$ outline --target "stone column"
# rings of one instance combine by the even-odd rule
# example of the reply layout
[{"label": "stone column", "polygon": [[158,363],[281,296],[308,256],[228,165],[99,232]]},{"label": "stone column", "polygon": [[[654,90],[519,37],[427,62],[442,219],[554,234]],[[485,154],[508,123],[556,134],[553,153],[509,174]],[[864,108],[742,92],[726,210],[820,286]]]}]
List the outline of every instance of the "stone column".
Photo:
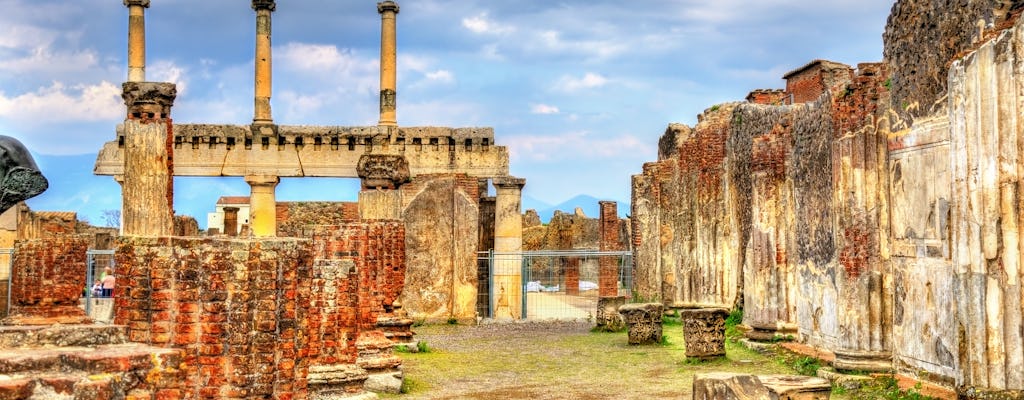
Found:
[{"label": "stone column", "polygon": [[522,247],[521,191],[526,179],[513,177],[501,177],[494,179],[493,183],[496,189],[495,232],[495,254],[494,259],[492,297],[496,306],[492,313],[495,319],[517,319],[522,318],[522,281],[521,270],[522,258],[521,253]]},{"label": "stone column", "polygon": [[124,164],[122,231],[124,235],[151,236],[169,236],[173,234],[173,151],[172,122],[170,118],[170,110],[176,95],[176,86],[170,83],[138,82],[125,82],[123,86],[123,98],[128,109],[128,116],[124,123]]},{"label": "stone column", "polygon": [[280,180],[279,177],[270,175],[253,175],[245,177],[245,181],[251,186],[250,203],[250,225],[253,236],[260,237],[271,237],[276,236],[276,197],[275,193],[276,187]]},{"label": "stone column", "polygon": [[270,102],[272,84],[271,41],[271,14],[276,8],[276,2],[272,0],[252,0],[252,7],[256,12],[255,76],[254,124],[273,124]]},{"label": "stone column", "polygon": [[150,7],[150,0],[124,0],[124,5],[129,8],[128,47],[128,82],[140,82],[145,81],[145,60],[146,56],[145,49],[145,8]]},{"label": "stone column", "polygon": [[381,15],[381,45],[380,68],[380,114],[379,125],[392,126],[397,126],[396,111],[396,17],[399,11],[398,3],[389,0],[378,3],[378,11]]}]

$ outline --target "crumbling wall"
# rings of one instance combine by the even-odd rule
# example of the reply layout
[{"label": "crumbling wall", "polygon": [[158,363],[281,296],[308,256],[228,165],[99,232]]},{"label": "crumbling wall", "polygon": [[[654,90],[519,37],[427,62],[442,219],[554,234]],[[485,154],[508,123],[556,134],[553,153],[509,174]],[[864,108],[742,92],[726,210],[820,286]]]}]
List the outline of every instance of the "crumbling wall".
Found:
[{"label": "crumbling wall", "polygon": [[900,0],[895,3],[889,16],[883,36],[884,46],[883,54],[891,74],[892,100],[893,108],[905,118],[929,116],[933,111],[933,105],[947,93],[948,69],[951,61],[976,46],[985,34],[1005,22],[1010,13],[1024,7],[1024,1],[1018,0]]},{"label": "crumbling wall", "polygon": [[796,279],[788,254],[793,245],[793,217],[792,182],[785,173],[791,162],[793,133],[793,107],[771,107],[752,104],[740,106],[735,112],[738,123],[733,126],[736,136],[751,137],[750,188],[750,231],[745,249],[745,259],[743,271],[743,292],[744,324],[754,329],[747,335],[752,338],[769,339],[795,331],[796,319],[797,291]]},{"label": "crumbling wall", "polygon": [[338,225],[359,220],[358,203],[350,202],[277,202],[276,209],[277,230],[279,237],[310,237],[307,231],[310,226],[325,225]]},{"label": "crumbling wall", "polygon": [[78,306],[85,287],[86,252],[89,247],[90,237],[70,235],[16,241],[11,267],[10,288],[10,312],[4,323],[9,324],[30,324],[35,325],[59,323],[82,323],[88,320],[83,309]]},{"label": "crumbling wall", "polygon": [[[733,306],[740,300],[740,276],[744,255],[742,251],[748,230],[744,227],[749,219],[747,189],[750,181],[745,172],[750,158],[727,159],[728,147],[735,146],[738,154],[749,154],[750,138],[729,138],[735,103],[712,107],[699,117],[701,122],[693,129],[672,125],[661,140],[660,157],[679,156],[644,165],[644,174],[633,178],[632,228],[635,253],[635,292],[647,299],[660,299],[669,306],[684,307],[706,304]],[[674,143],[678,149],[663,148]]]},{"label": "crumbling wall", "polygon": [[403,206],[402,218],[406,227],[406,251],[409,256],[404,290],[401,301],[404,308],[412,318],[445,321],[451,318],[469,321],[475,319],[477,298],[477,271],[476,256],[480,213],[479,208],[479,187],[477,179],[463,174],[449,175],[417,176],[414,181],[401,187]]},{"label": "crumbling wall", "polygon": [[1022,140],[1021,111],[1024,87],[1024,24],[1018,21],[1014,28],[1006,31],[974,52],[952,63],[949,78],[949,117],[951,132],[952,197],[950,206],[952,215],[952,264],[959,283],[956,312],[958,321],[959,371],[956,382],[962,393],[977,395],[989,390],[1024,389],[1024,339],[1022,311],[1022,278],[1020,256],[1022,249],[1019,230],[1023,222],[1020,181],[1023,164],[1020,157]]},{"label": "crumbling wall", "polygon": [[[129,341],[184,350],[184,363],[190,366],[183,390],[183,398],[216,398],[233,399],[273,397],[305,398],[326,380],[342,389],[359,390],[369,368],[393,367],[397,360],[390,352],[390,342],[380,344],[383,333],[376,329],[377,318],[386,313],[402,289],[404,269],[404,233],[401,223],[381,221],[320,228],[312,232],[313,239],[273,239],[251,240],[127,237],[120,238],[116,256],[119,268],[119,284],[115,287],[116,323],[127,325]],[[334,376],[324,375],[324,370],[337,372]]]}]

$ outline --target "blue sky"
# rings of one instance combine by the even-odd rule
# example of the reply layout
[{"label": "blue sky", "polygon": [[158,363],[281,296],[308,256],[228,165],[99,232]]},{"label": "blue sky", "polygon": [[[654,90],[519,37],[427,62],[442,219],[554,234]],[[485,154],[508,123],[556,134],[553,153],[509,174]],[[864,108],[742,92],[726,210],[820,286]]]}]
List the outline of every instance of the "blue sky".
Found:
[{"label": "blue sky", "polygon": [[[630,177],[655,158],[657,140],[670,122],[694,124],[698,113],[712,104],[743,99],[751,89],[783,87],[782,74],[818,57],[851,64],[881,60],[881,37],[892,1],[730,0],[621,1],[603,0],[405,0],[398,16],[398,122],[404,126],[494,126],[497,143],[511,148],[511,173],[527,179],[525,195],[553,205],[581,193],[628,203]],[[127,9],[120,0],[0,0],[0,133],[18,138],[35,153],[46,155],[95,154],[124,116],[119,84],[126,78]],[[277,124],[374,125],[377,119],[380,20],[374,0],[281,0],[273,17],[273,111]],[[177,82],[179,94],[172,113],[176,123],[250,123],[252,116],[252,87],[255,16],[247,0],[153,0],[147,14],[147,80]],[[80,210],[116,207],[96,203],[116,201],[117,196],[88,196],[56,186],[30,206]],[[176,207],[218,194],[248,194],[245,183],[178,180]],[[296,188],[282,199],[332,199]],[[44,170],[57,183],[69,169]],[[79,167],[91,172],[91,162]]]}]

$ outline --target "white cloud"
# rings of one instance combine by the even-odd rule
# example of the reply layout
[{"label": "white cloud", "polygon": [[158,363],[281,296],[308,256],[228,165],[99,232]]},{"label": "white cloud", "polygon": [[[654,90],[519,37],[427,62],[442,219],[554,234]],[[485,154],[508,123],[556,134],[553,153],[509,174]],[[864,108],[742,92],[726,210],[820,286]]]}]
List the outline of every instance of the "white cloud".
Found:
[{"label": "white cloud", "polygon": [[487,34],[496,35],[507,34],[516,30],[512,27],[496,23],[488,19],[486,13],[483,13],[476,16],[462,19],[462,26],[471,31],[478,34]]},{"label": "white cloud", "polygon": [[158,61],[147,66],[147,80],[155,82],[166,82],[175,83],[178,96],[187,93],[188,86],[188,82],[184,77],[190,75],[188,69],[177,65],[169,61]]},{"label": "white cloud", "polygon": [[568,76],[563,76],[555,86],[559,90],[567,92],[574,92],[583,89],[590,89],[602,87],[608,83],[608,79],[598,74],[592,73],[586,73],[583,77],[579,78]]},{"label": "white cloud", "polygon": [[48,87],[41,88],[34,92],[9,97],[0,91],[0,117],[24,122],[33,121],[59,122],[64,121],[90,121],[113,120],[123,117],[124,109],[120,87],[104,80],[98,84],[67,86],[61,82],[55,82]]},{"label": "white cloud", "polygon": [[426,78],[431,81],[443,83],[450,83],[454,82],[454,76],[450,71],[446,70],[436,70],[438,71],[428,72],[425,74]]},{"label": "white cloud", "polygon": [[531,104],[531,112],[534,114],[557,114],[560,112],[558,107],[544,104]]}]

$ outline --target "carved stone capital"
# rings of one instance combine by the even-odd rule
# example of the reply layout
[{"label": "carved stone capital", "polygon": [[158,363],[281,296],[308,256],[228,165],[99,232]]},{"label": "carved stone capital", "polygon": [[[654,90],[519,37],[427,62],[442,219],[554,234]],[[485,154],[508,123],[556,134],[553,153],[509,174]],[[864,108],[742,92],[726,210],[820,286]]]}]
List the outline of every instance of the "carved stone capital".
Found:
[{"label": "carved stone capital", "polygon": [[389,1],[378,2],[377,4],[378,12],[382,14],[389,11],[394,12],[395,14],[399,13],[399,6],[396,2],[388,0]]},{"label": "carved stone capital", "polygon": [[262,9],[266,9],[272,12],[276,10],[276,0],[252,0],[252,8],[257,11]]},{"label": "carved stone capital", "polygon": [[357,174],[362,180],[362,187],[368,189],[376,188],[391,189],[396,189],[403,184],[409,181],[411,176],[408,162],[403,156],[395,155],[368,155],[361,156],[357,165]]},{"label": "carved stone capital", "polygon": [[136,6],[140,6],[145,8],[149,8],[150,6],[150,0],[124,0],[124,5],[128,7]]},{"label": "carved stone capital", "polygon": [[495,187],[498,188],[521,189],[525,186],[526,180],[525,178],[521,178],[509,176],[501,177],[494,178],[492,182]]},{"label": "carved stone capital", "polygon": [[122,97],[128,109],[128,119],[147,118],[165,118],[170,115],[170,111],[176,97],[176,85],[172,83],[158,82],[123,82],[122,87]]}]

